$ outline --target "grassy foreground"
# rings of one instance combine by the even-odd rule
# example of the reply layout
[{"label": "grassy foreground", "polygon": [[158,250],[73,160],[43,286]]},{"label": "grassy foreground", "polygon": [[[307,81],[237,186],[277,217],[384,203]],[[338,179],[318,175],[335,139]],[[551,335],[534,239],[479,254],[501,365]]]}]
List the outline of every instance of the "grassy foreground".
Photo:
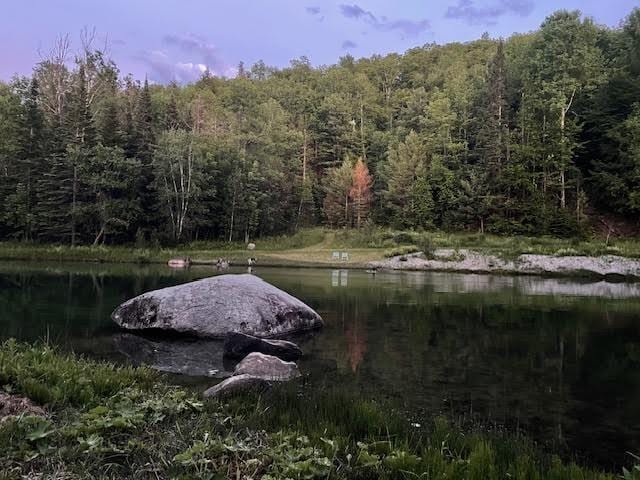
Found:
[{"label": "grassy foreground", "polygon": [[[369,262],[391,256],[420,251],[430,252],[439,248],[458,249],[471,249],[512,259],[525,253],[561,256],[572,255],[590,256],[615,255],[640,259],[640,239],[614,239],[607,242],[599,238],[583,239],[563,239],[551,237],[516,237],[461,233],[395,231],[374,227],[356,230],[303,229],[292,235],[266,238],[255,241],[257,249],[249,252],[243,243],[233,242],[197,242],[173,248],[150,248],[126,246],[63,246],[4,242],[0,244],[0,260],[67,261],[118,263],[166,263],[170,258],[190,256],[197,263],[207,263],[223,258],[239,265],[246,265],[249,257],[257,257],[261,266],[345,266],[353,268],[364,267]],[[333,259],[333,252],[348,252],[349,258],[345,261]]]},{"label": "grassy foreground", "polygon": [[[306,396],[302,387],[293,385],[226,403],[203,402],[191,391],[167,385],[156,373],[144,368],[121,368],[60,353],[44,345],[32,346],[9,341],[0,345],[0,389],[27,397],[46,407],[46,417],[24,415],[0,420],[0,479],[28,478],[103,479],[123,478],[282,479],[506,479],[614,479],[620,476],[593,471],[543,454],[525,439],[494,432],[462,432],[438,417],[420,427],[376,404],[327,392],[319,396]],[[636,478],[633,472],[625,472],[628,479]]]}]

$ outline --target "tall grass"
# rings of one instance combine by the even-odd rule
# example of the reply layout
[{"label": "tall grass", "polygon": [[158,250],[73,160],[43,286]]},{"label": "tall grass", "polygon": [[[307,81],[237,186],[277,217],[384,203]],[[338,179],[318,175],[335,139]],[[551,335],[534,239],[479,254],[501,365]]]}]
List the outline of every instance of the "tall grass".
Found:
[{"label": "tall grass", "polygon": [[255,395],[232,401],[222,407],[242,425],[273,431],[290,428],[309,438],[311,444],[324,450],[336,466],[333,478],[415,478],[476,479],[480,480],[512,478],[517,479],[613,479],[615,476],[560,461],[558,457],[540,450],[533,442],[522,436],[477,427],[466,432],[443,417],[425,419],[424,424],[410,423],[404,414],[386,405],[361,400],[357,396],[334,390],[306,392],[294,386],[284,386],[259,396]]},{"label": "tall grass", "polygon": [[37,403],[53,407],[68,406],[94,406],[105,398],[113,395],[126,388],[136,385],[148,389],[157,382],[157,376],[152,370],[144,368],[118,367],[112,364],[94,361],[60,353],[53,348],[44,344],[31,346],[20,344],[13,340],[8,340],[0,345],[0,385],[9,385]]}]

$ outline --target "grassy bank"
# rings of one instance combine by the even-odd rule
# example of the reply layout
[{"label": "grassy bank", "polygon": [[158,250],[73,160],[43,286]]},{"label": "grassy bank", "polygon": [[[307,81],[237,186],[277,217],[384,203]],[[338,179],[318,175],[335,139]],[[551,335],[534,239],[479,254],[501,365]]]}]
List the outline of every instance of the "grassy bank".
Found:
[{"label": "grassy bank", "polygon": [[0,478],[98,478],[149,478],[376,479],[380,478],[497,479],[613,479],[619,476],[595,471],[543,454],[527,439],[489,431],[463,432],[442,419],[426,419],[420,426],[379,405],[330,392],[312,397],[307,396],[303,387],[293,385],[226,403],[202,402],[194,392],[167,385],[156,373],[144,368],[122,368],[61,354],[45,346],[29,346],[10,341],[0,345],[0,389],[27,397],[46,407],[46,417],[24,415],[0,420]]},{"label": "grassy bank", "polygon": [[[431,252],[437,249],[471,249],[508,258],[514,258],[521,254],[542,254],[560,256],[574,255],[589,256],[616,255],[633,258],[640,258],[640,239],[615,239],[608,242],[598,238],[584,239],[564,239],[549,237],[515,237],[460,233],[394,231],[380,228],[367,228],[359,230],[331,230],[317,228],[302,230],[292,235],[267,238],[256,240],[256,251],[248,251],[243,243],[233,242],[197,242],[173,248],[145,248],[129,246],[64,246],[0,242],[0,260],[64,261],[119,263],[165,263],[171,258],[189,256],[196,262],[210,263],[221,257],[239,265],[246,265],[249,257],[257,257],[260,264],[266,266],[345,266],[353,268],[364,267],[368,262],[415,251]],[[346,261],[333,258],[333,252],[347,252],[349,257]]]}]

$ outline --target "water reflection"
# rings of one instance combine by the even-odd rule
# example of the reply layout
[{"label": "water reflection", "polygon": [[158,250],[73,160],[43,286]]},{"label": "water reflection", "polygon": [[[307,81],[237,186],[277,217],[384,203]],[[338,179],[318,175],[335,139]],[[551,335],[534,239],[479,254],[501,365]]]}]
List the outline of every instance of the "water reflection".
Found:
[{"label": "water reflection", "polygon": [[348,278],[349,270],[332,270],[331,275],[331,287],[348,287]]},{"label": "water reflection", "polygon": [[115,349],[129,360],[134,365],[148,365],[162,372],[192,376],[223,378],[229,376],[235,365],[224,361],[223,356],[223,346],[221,341],[191,339],[189,338],[171,339],[160,337],[141,336],[129,333],[117,333],[112,336]]},{"label": "water reflection", "polygon": [[[640,451],[640,284],[619,284],[524,277],[414,273],[367,273],[345,270],[269,269],[258,267],[253,272],[305,301],[320,312],[327,325],[321,332],[297,338],[305,353],[300,368],[310,375],[309,386],[321,388],[332,385],[372,398],[386,399],[407,410],[412,417],[441,413],[461,419],[486,421],[529,432],[542,444],[552,443],[603,465],[621,464],[627,451]],[[7,264],[0,266],[0,336],[29,340],[46,337],[68,348],[102,358],[133,364],[145,363],[167,372],[200,376],[204,387],[233,368],[222,362],[221,343],[141,337],[117,331],[108,318],[112,309],[124,300],[142,292],[216,274],[212,267],[173,271],[163,267]]]}]

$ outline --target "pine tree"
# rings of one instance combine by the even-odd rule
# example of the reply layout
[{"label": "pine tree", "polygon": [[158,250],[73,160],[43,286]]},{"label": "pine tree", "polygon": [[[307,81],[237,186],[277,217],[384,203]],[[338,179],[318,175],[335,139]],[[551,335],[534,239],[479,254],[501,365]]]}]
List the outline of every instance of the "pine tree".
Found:
[{"label": "pine tree", "polygon": [[[424,143],[415,132],[411,131],[403,143],[389,150],[386,174],[387,185],[384,194],[386,205],[390,212],[392,224],[400,228],[408,228],[415,227],[424,222],[413,215],[420,210],[415,202],[423,201],[414,186],[419,176],[425,181],[427,157],[427,152]],[[426,193],[426,189],[422,187],[422,193]],[[429,202],[428,198],[424,198],[424,202]]]},{"label": "pine tree", "polygon": [[337,227],[346,227],[350,226],[351,212],[350,194],[352,187],[352,167],[351,162],[347,157],[340,166],[330,169],[327,173],[324,184],[325,197],[323,204],[324,213],[330,226]]},{"label": "pine tree", "polygon": [[39,104],[39,88],[37,79],[33,78],[29,87],[29,91],[24,103],[24,114],[21,126],[23,142],[20,149],[17,176],[15,180],[17,188],[16,194],[23,199],[19,203],[21,207],[16,213],[20,221],[23,238],[27,240],[33,239],[36,222],[36,207],[38,200],[37,178],[43,167],[43,158],[45,147],[44,119]]},{"label": "pine tree", "polygon": [[120,126],[118,106],[116,99],[112,97],[106,100],[103,105],[103,110],[99,127],[99,138],[102,145],[110,147],[122,146],[122,132]]},{"label": "pine tree", "polygon": [[138,200],[139,217],[137,223],[138,232],[136,234],[138,238],[150,239],[156,230],[156,224],[159,204],[158,195],[155,184],[155,178],[153,166],[153,155],[155,144],[154,121],[153,110],[149,85],[146,79],[144,85],[140,91],[137,100],[135,115],[133,119],[135,131],[135,157],[141,166],[136,189]]},{"label": "pine tree", "polygon": [[508,157],[508,127],[506,81],[506,68],[503,42],[499,41],[496,53],[489,66],[487,82],[483,98],[484,102],[480,130],[478,134],[477,149],[487,173],[488,178],[497,179]]}]

